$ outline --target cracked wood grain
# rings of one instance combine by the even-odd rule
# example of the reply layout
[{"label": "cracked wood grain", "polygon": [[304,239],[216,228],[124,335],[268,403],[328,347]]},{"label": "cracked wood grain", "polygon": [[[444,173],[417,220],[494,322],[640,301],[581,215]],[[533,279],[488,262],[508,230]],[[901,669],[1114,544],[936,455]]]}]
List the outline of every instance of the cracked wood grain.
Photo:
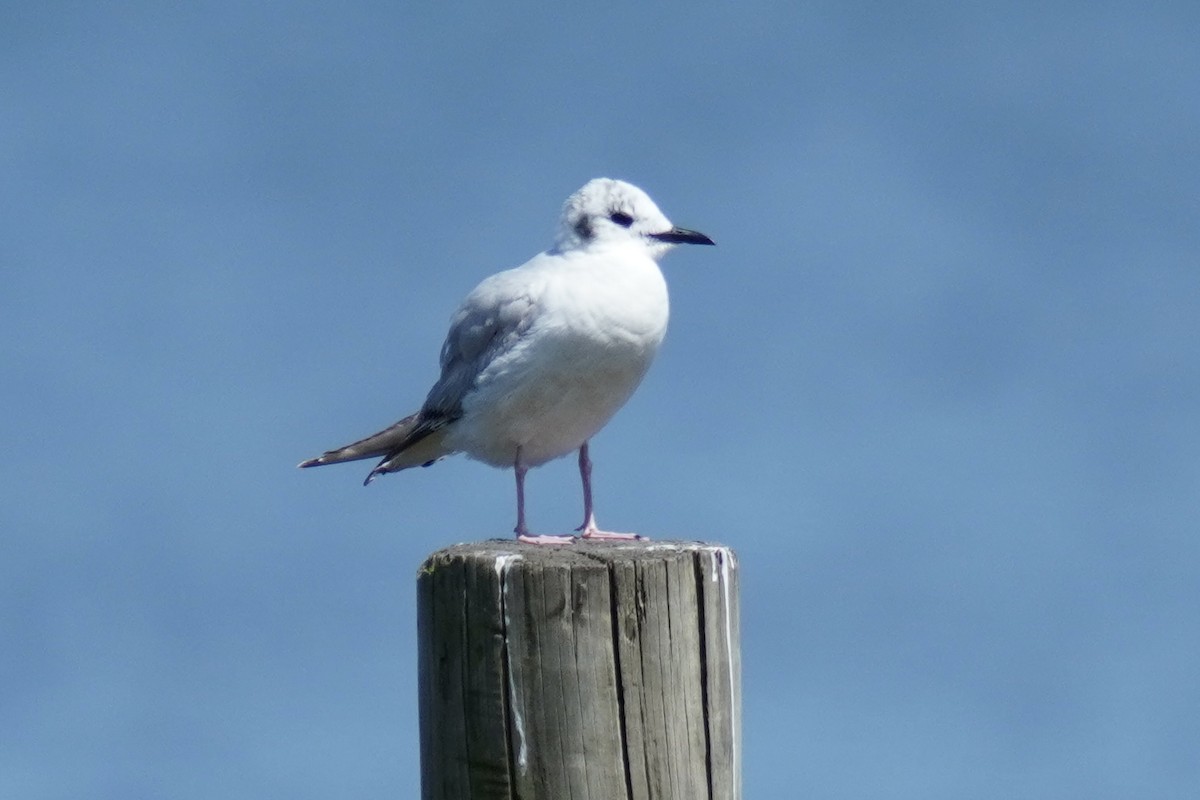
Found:
[{"label": "cracked wood grain", "polygon": [[536,546],[498,540],[452,547],[429,556],[418,576],[418,642],[423,798],[429,800],[740,800],[740,664],[736,558],[729,548],[694,542],[629,542]]}]

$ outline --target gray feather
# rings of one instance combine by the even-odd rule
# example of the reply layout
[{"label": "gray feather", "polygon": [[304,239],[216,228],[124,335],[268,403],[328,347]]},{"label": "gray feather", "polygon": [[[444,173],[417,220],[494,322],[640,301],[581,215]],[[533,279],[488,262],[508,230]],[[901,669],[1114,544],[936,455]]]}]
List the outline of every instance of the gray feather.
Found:
[{"label": "gray feather", "polygon": [[302,462],[299,466],[305,468],[370,458],[382,457],[382,461],[369,473],[364,483],[369,483],[379,475],[421,465],[426,466],[454,452],[443,445],[447,427],[463,415],[463,402],[489,364],[499,355],[509,350],[527,330],[533,317],[528,280],[513,279],[509,271],[495,275],[481,283],[466,299],[454,316],[440,355],[441,375],[429,393],[420,411],[403,419],[386,429],[349,445],[326,452],[322,456]]},{"label": "gray feather", "polygon": [[383,430],[351,444],[328,451],[319,457],[302,462],[298,467],[305,468],[383,456],[403,449],[411,444],[414,436],[418,431],[419,414],[413,414]]},{"label": "gray feather", "polygon": [[426,418],[453,421],[461,416],[463,400],[490,363],[499,355],[509,350],[530,326],[532,300],[527,289],[513,294],[508,272],[502,272],[484,281],[469,295],[454,316],[440,355],[441,376],[430,391],[422,408],[421,415]]}]

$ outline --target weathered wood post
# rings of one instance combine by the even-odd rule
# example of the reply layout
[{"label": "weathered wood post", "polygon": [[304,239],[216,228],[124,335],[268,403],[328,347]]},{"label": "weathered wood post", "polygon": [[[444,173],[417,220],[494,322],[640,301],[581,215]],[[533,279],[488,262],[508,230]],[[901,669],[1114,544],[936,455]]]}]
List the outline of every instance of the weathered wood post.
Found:
[{"label": "weathered wood post", "polygon": [[584,542],[566,546],[521,544],[508,539],[449,547],[430,556],[420,570],[418,612],[422,800],[737,800],[741,797],[739,620],[736,558],[729,548],[694,542]]}]

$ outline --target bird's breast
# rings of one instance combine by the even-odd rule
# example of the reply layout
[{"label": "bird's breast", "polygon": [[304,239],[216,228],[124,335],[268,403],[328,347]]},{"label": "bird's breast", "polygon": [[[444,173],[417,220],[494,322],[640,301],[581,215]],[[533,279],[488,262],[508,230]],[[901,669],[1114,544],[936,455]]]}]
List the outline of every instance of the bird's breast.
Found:
[{"label": "bird's breast", "polygon": [[648,268],[606,275],[574,275],[569,280],[551,281],[537,303],[536,321],[512,348],[488,365],[463,403],[463,416],[456,425],[455,446],[469,455],[496,465],[510,465],[519,446],[523,461],[532,467],[571,452],[601,429],[632,394],[645,375],[664,337],[668,319],[668,302],[665,282],[653,261]]}]

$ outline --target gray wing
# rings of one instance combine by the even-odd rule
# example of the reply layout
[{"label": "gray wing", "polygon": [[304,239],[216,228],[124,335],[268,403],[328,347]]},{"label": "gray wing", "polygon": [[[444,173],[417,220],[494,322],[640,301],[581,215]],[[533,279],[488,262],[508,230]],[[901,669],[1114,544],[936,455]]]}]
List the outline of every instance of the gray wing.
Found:
[{"label": "gray wing", "polygon": [[454,315],[440,355],[441,375],[429,393],[420,411],[369,437],[299,464],[307,467],[382,456],[383,460],[368,474],[365,483],[370,483],[376,476],[419,465],[426,466],[452,452],[443,446],[446,426],[462,416],[464,399],[474,386],[479,376],[496,357],[511,348],[532,324],[540,285],[536,279],[514,276],[515,269],[489,277],[472,291]]},{"label": "gray wing", "polygon": [[405,449],[412,441],[418,415],[414,414],[405,418],[383,430],[345,446],[327,451],[318,457],[301,462],[298,467],[305,468],[390,455]]},{"label": "gray wing", "polygon": [[464,398],[474,386],[477,378],[495,356],[510,347],[528,327],[532,304],[528,297],[497,297],[489,304],[492,296],[476,297],[488,285],[486,281],[468,297],[452,319],[450,329],[440,355],[441,374],[419,412],[394,426],[402,432],[402,439],[367,476],[367,484],[377,476],[421,464],[427,466],[450,452],[442,445],[447,426],[462,416]]},{"label": "gray wing", "polygon": [[450,329],[440,354],[441,376],[429,393],[420,413],[421,418],[431,423],[436,420],[444,424],[461,417],[463,399],[475,385],[479,376],[496,357],[511,348],[529,328],[535,315],[536,305],[529,283],[525,283],[516,291],[507,271],[487,279],[469,295],[452,319]]}]

